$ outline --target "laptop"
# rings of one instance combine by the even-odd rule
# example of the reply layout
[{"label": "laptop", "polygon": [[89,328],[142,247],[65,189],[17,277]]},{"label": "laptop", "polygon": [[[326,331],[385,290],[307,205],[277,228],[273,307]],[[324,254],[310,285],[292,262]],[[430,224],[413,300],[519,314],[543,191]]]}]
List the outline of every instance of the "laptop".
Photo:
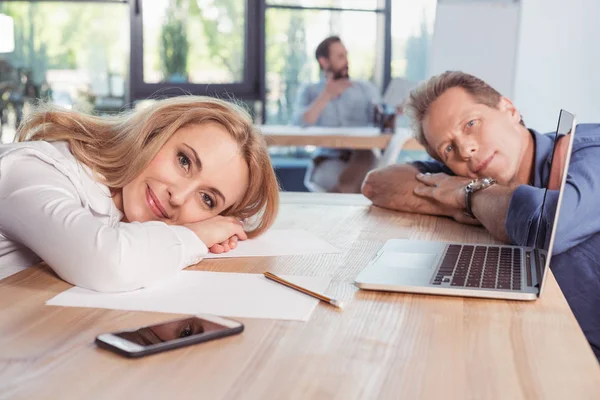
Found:
[{"label": "laptop", "polygon": [[[548,182],[546,182],[541,214],[536,226],[536,234],[532,247],[505,245],[489,245],[394,239],[387,241],[375,257],[355,279],[355,285],[362,289],[401,292],[521,300],[536,300],[541,294],[545,278],[549,267],[563,193],[565,186],[575,130],[575,115],[561,109],[557,126],[550,170],[559,191],[558,202],[554,205],[546,201]],[[558,140],[564,136],[561,140],[561,151],[566,148],[565,161],[562,165],[555,156]],[[553,207],[549,221],[542,221],[543,209]],[[563,147],[565,139],[569,143]]]}]

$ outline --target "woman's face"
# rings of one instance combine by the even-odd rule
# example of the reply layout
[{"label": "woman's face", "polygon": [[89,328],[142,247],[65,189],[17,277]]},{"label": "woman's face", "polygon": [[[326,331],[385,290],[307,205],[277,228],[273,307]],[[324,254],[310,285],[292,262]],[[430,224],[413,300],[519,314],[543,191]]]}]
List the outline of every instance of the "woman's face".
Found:
[{"label": "woman's face", "polygon": [[247,164],[240,153],[240,147],[222,125],[212,122],[196,125],[189,125],[178,130],[163,146],[145,170],[123,188],[120,195],[115,196],[115,202],[124,214],[124,221],[130,222],[162,221],[168,224],[181,225],[197,222],[210,218],[221,213],[239,201],[247,190],[249,179],[249,172]]}]

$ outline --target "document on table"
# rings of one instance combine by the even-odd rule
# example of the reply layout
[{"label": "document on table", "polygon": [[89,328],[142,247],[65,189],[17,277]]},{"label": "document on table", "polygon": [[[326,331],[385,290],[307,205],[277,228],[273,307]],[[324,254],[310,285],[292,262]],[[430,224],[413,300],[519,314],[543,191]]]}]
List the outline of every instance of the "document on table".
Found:
[{"label": "document on table", "polygon": [[301,229],[272,229],[257,238],[239,242],[237,248],[226,253],[218,254],[209,253],[205,258],[253,257],[261,256],[276,256],[299,255],[321,254],[330,253],[340,253],[341,250],[332,245],[313,234]]},{"label": "document on table", "polygon": [[[267,279],[262,274],[228,273],[201,271],[182,271],[172,279],[157,285],[131,292],[117,293],[101,293],[81,288],[74,287],[63,292],[46,302],[47,305],[58,306],[100,308],[122,310],[159,312],[185,314],[196,314],[205,313],[229,317],[275,319],[308,321],[319,300]],[[308,289],[321,293],[325,292],[330,282],[330,277],[317,277],[280,275],[285,279]]]}]

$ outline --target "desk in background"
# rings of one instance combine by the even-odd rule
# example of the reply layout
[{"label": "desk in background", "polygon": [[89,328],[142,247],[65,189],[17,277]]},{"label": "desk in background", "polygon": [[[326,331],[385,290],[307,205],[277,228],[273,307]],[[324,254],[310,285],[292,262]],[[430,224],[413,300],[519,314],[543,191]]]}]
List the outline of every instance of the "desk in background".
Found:
[{"label": "desk in background", "polygon": [[402,149],[426,151],[412,136],[410,129],[398,127],[393,134],[381,134],[378,128],[368,127],[308,127],[281,125],[257,125],[263,134],[269,146],[309,146],[350,149],[376,149],[383,150],[381,159],[380,166],[388,165],[395,162]]},{"label": "desk in background", "polygon": [[70,287],[46,268],[36,266],[0,282],[0,397],[65,399],[126,398],[281,399],[478,399],[597,398],[600,391],[600,368],[553,277],[549,275],[543,299],[533,302],[523,302],[360,291],[351,282],[389,237],[495,243],[485,229],[458,224],[450,219],[392,212],[374,207],[361,195],[283,193],[281,211],[276,223],[277,228],[301,228],[319,235],[345,251],[339,254],[261,258],[206,260],[191,268],[227,272],[327,275],[333,278],[327,293],[345,302],[344,312],[320,303],[308,323],[274,320],[242,319],[246,326],[243,334],[137,360],[129,360],[96,348],[92,341],[97,334],[168,320],[174,315],[97,309],[49,307],[44,302]]},{"label": "desk in background", "polygon": [[259,128],[265,137],[269,146],[312,146],[332,148],[363,149],[385,149],[388,145],[393,135],[391,134],[381,134],[378,128],[370,127],[306,127],[286,125],[260,125]]},{"label": "desk in background", "polygon": [[[299,147],[308,146],[347,149],[373,149],[381,151],[377,167],[382,167],[397,163],[402,150],[411,150],[419,154],[419,159],[427,157],[423,147],[412,138],[411,132],[408,128],[398,127],[394,134],[381,134],[378,128],[370,127],[308,127],[285,125],[257,125],[263,134],[269,146],[295,146]],[[280,181],[284,190],[289,191],[306,191],[304,184],[304,177],[310,161],[306,158],[298,158],[274,157],[273,162]]]}]

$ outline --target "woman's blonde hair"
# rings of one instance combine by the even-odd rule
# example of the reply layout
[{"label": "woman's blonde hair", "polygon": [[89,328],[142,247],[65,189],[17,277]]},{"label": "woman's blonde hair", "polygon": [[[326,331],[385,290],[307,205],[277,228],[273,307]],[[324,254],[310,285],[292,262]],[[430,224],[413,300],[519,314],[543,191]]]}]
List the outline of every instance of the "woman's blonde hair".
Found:
[{"label": "woman's blonde hair", "polygon": [[182,96],[158,101],[146,107],[122,113],[115,116],[93,116],[56,107],[49,104],[40,104],[26,117],[19,129],[18,141],[38,140],[51,141],[67,141],[75,157],[99,175],[105,184],[112,190],[123,188],[143,171],[170,137],[179,129],[188,125],[215,122],[223,126],[240,146],[241,153],[249,168],[249,186],[242,199],[222,214],[242,219],[256,217],[255,225],[248,233],[250,237],[259,235],[272,225],[278,211],[279,189],[264,138],[254,125],[248,113],[235,104],[214,98],[197,96]]},{"label": "woman's blonde hair", "polygon": [[[404,110],[407,116],[411,119],[412,123],[413,133],[417,141],[424,146],[428,153],[434,158],[438,158],[434,150],[430,148],[423,131],[423,121],[432,103],[450,88],[459,87],[463,89],[472,96],[477,103],[485,105],[492,108],[497,108],[502,96],[498,91],[481,79],[469,74],[459,71],[447,71],[439,75],[435,76],[424,82],[411,92],[407,100],[404,105]],[[522,119],[520,124],[524,125]]]}]

